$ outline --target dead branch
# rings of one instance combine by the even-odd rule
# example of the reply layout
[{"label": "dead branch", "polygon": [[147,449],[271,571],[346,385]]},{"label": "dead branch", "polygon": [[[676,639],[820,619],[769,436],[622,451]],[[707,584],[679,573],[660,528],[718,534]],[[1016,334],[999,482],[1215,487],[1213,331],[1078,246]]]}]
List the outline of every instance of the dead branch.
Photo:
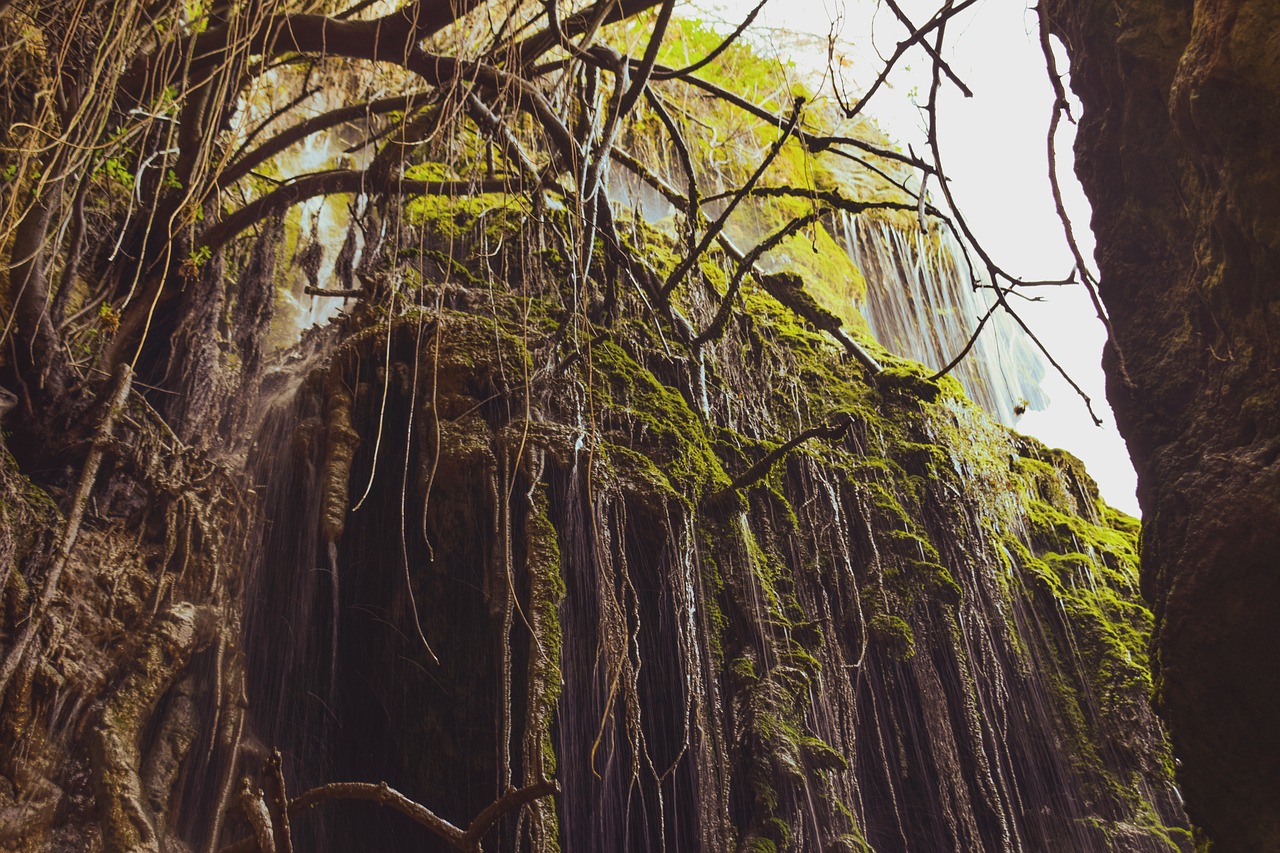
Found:
[{"label": "dead branch", "polygon": [[[885,201],[857,201],[846,197],[838,190],[822,190],[784,186],[771,186],[767,187],[754,187],[746,194],[752,197],[792,197],[808,199],[851,214],[858,214],[873,210],[919,211],[919,205],[901,202]],[[934,206],[926,203],[923,208],[926,213],[940,219],[946,219],[945,215]],[[726,192],[707,197],[704,201],[708,203],[728,197],[732,192]]]},{"label": "dead branch", "polygon": [[[865,106],[885,82],[900,58],[914,45],[921,42],[927,35],[935,30],[942,30],[949,19],[974,4],[977,0],[965,0],[957,5],[947,4],[923,25],[898,44],[894,52],[886,62],[875,80],[858,101],[851,108],[841,104],[845,111],[846,118],[852,118],[859,114]],[[939,46],[931,55],[941,55]],[[938,59],[934,65],[935,73],[939,70]]]},{"label": "dead branch", "polygon": [[709,326],[693,340],[693,346],[697,348],[720,337],[724,331],[740,286],[747,273],[754,270],[756,262],[768,251],[774,248],[787,238],[820,218],[824,211],[815,210],[804,216],[793,219],[780,229],[769,236],[750,251],[738,264],[734,274],[727,287],[716,314]]},{"label": "dead branch", "polygon": [[368,294],[362,289],[329,289],[313,286],[308,286],[304,288],[304,293],[308,295],[321,297],[349,299],[352,298],[360,298]]},{"label": "dead branch", "polygon": [[662,123],[676,149],[678,159],[685,173],[688,189],[686,215],[688,250],[692,254],[696,249],[696,233],[701,220],[701,212],[697,178],[689,148],[683,135],[660,98],[651,86],[644,90],[649,104]]},{"label": "dead branch", "polygon": [[417,92],[406,95],[379,99],[330,111],[298,123],[273,135],[259,146],[234,158],[218,178],[218,186],[227,187],[246,176],[264,162],[287,148],[311,135],[338,125],[377,115],[400,110],[408,111],[420,102],[433,97],[429,92]]},{"label": "dead branch", "polygon": [[528,66],[557,45],[562,37],[572,37],[593,32],[596,28],[633,17],[657,4],[661,0],[601,0],[559,23],[558,32],[549,28],[539,32],[512,46],[510,53],[514,66]]},{"label": "dead branch", "polygon": [[965,345],[949,363],[930,377],[930,381],[935,382],[950,373],[969,353],[980,335],[985,325],[999,305],[999,302],[994,302],[980,319],[974,331],[969,337]]},{"label": "dead branch", "polygon": [[671,69],[655,70],[652,76],[653,80],[663,80],[677,78],[682,78],[699,70],[712,62],[737,40],[754,21],[769,0],[760,0],[735,30],[703,58],[681,69]]},{"label": "dead branch", "polygon": [[1109,316],[1101,302],[1096,281],[1085,259],[1074,233],[1073,225],[1064,205],[1057,169],[1056,156],[1056,135],[1062,115],[1066,115],[1069,120],[1073,120],[1061,75],[1058,70],[1050,39],[1049,23],[1045,7],[1041,4],[1036,7],[1039,21],[1039,38],[1046,65],[1046,70],[1055,94],[1055,100],[1047,136],[1048,174],[1056,211],[1063,228],[1065,239],[1074,259],[1079,278],[1085,287],[1098,317],[1117,356],[1117,364],[1122,378],[1129,387],[1133,387],[1122,350],[1112,327]]},{"label": "dead branch", "polygon": [[661,290],[661,295],[665,298],[669,298],[670,294],[724,228],[730,215],[763,174],[779,153],[798,123],[804,102],[803,98],[797,97],[790,117],[785,125],[781,134],[771,146],[761,163],[738,192],[730,201],[717,219],[711,224],[694,250],[685,256],[668,277]]},{"label": "dead branch", "polygon": [[[1101,426],[1102,422],[1094,411],[1089,397],[1028,326],[1018,313],[1009,305],[1005,288],[998,285],[1001,277],[1016,286],[1019,282],[1017,278],[1004,272],[994,261],[976,238],[956,203],[943,170],[937,132],[937,97],[941,82],[941,70],[935,63],[926,110],[928,117],[927,138],[934,167],[943,196],[952,214],[954,226],[958,227],[963,236],[962,245],[972,247],[982,260],[992,281],[996,285],[993,289],[999,305],[1011,316],[1050,364],[1068,383],[1085,404],[1088,412],[1095,425]],[[941,52],[947,22],[945,17],[938,23],[935,47]]]},{"label": "dead branch", "polygon": [[[332,783],[314,788],[289,801],[286,812],[294,815],[328,801],[347,800],[374,802],[399,812],[437,835],[461,853],[483,853],[481,843],[484,835],[503,817],[540,798],[559,793],[559,784],[551,779],[518,789],[512,788],[480,812],[465,831],[384,783]],[[220,853],[252,853],[256,842],[253,837],[221,848]]]},{"label": "dead branch", "polygon": [[477,193],[500,193],[520,190],[520,184],[509,179],[438,181],[396,179],[388,182],[374,182],[368,170],[336,170],[305,176],[283,185],[232,213],[206,231],[201,240],[201,245],[216,249],[260,221],[282,213],[290,207],[314,197],[347,193],[376,195],[397,194],[406,196],[419,195],[437,195],[456,196]]},{"label": "dead branch", "polygon": [[770,451],[717,495],[732,491],[739,491],[758,482],[768,475],[773,466],[780,460],[805,442],[815,438],[819,438],[830,441],[837,441],[846,436],[853,424],[853,418],[845,416],[834,423],[807,429]]},{"label": "dead branch", "polygon": [[559,785],[553,780],[544,780],[518,789],[510,787],[506,793],[481,811],[470,824],[463,837],[464,843],[471,846],[458,847],[464,851],[480,851],[480,842],[489,829],[507,814],[517,811],[525,805],[538,799],[559,793]]},{"label": "dead branch", "polygon": [[[941,56],[938,50],[926,39],[920,38],[918,42],[933,60],[956,86],[966,98],[970,98],[974,95],[969,88],[954,72]],[[902,10],[895,0],[884,0],[893,13],[912,35],[920,31]]]},{"label": "dead branch", "polygon": [[799,275],[783,272],[758,277],[761,286],[780,303],[810,323],[816,328],[830,334],[873,375],[880,373],[882,368],[878,361],[844,331],[840,318],[823,308],[807,292]]}]

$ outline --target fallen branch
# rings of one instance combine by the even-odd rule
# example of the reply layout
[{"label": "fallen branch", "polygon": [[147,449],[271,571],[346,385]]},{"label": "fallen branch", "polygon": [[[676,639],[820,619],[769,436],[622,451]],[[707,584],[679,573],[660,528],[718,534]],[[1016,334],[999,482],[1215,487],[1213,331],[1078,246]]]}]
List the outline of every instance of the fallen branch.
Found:
[{"label": "fallen branch", "polygon": [[313,296],[346,299],[353,298],[360,298],[367,295],[363,289],[328,289],[320,287],[308,286],[304,288],[304,294]]},{"label": "fallen branch", "polygon": [[754,270],[756,262],[767,252],[801,229],[820,218],[824,211],[818,209],[790,221],[783,227],[762,241],[747,254],[739,263],[722,299],[716,314],[709,326],[693,340],[693,347],[699,347],[712,340],[719,338],[723,333],[732,309],[734,300],[747,273]]},{"label": "fallen branch", "polygon": [[879,362],[845,332],[840,318],[818,304],[804,288],[802,279],[794,273],[783,272],[769,275],[758,275],[757,279],[764,290],[783,305],[821,331],[826,331],[845,347],[847,353],[853,356],[874,375],[880,373],[882,368]]},{"label": "fallen branch", "polygon": [[[553,780],[546,780],[518,789],[512,788],[480,812],[465,831],[392,788],[386,783],[332,783],[314,788],[289,801],[285,812],[292,816],[327,801],[350,800],[373,802],[393,809],[433,832],[461,853],[483,853],[481,840],[491,827],[506,815],[536,800],[559,792],[559,785]],[[222,848],[220,853],[252,853],[256,848],[256,839],[248,838]]]}]

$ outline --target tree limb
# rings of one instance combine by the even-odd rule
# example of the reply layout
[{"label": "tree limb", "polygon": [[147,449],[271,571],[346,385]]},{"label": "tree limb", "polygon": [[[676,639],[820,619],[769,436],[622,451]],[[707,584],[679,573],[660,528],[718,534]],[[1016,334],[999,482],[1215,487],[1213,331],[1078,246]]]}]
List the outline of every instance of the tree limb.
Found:
[{"label": "tree limb", "polygon": [[[482,838],[496,822],[506,815],[537,799],[559,793],[559,784],[552,780],[546,780],[518,789],[510,789],[478,814],[465,831],[392,788],[386,783],[332,783],[311,789],[288,802],[287,813],[294,815],[327,801],[350,800],[373,802],[397,811],[431,831],[461,853],[481,853]],[[256,841],[251,838],[221,848],[220,853],[252,853]]]},{"label": "tree limb", "polygon": [[370,195],[432,195],[467,196],[474,193],[507,192],[520,189],[520,183],[509,179],[442,181],[395,179],[378,186],[372,184],[368,170],[336,170],[304,176],[281,186],[231,214],[207,230],[200,240],[200,244],[216,249],[261,220],[282,213],[293,205],[318,196],[351,193],[366,193]]},{"label": "tree limb", "polygon": [[771,451],[753,465],[717,495],[733,491],[739,491],[763,479],[777,462],[805,442],[815,438],[831,441],[842,439],[849,431],[853,423],[852,417],[846,416],[838,422],[822,426],[816,426],[805,430]]},{"label": "tree limb", "polygon": [[691,267],[706,250],[724,227],[733,211],[760,178],[779,153],[798,123],[804,99],[798,97],[795,102],[791,116],[783,128],[783,132],[772,145],[759,166],[725,208],[720,215],[709,227],[695,249],[687,254],[668,277],[660,293],[664,298],[668,297]]},{"label": "tree limb", "polygon": [[824,211],[814,210],[808,214],[794,219],[759,243],[738,264],[733,277],[730,281],[713,320],[705,330],[694,339],[693,344],[695,348],[719,337],[723,332],[731,312],[733,303],[742,282],[748,272],[754,270],[755,264],[763,254],[775,247],[788,237],[820,218]]}]

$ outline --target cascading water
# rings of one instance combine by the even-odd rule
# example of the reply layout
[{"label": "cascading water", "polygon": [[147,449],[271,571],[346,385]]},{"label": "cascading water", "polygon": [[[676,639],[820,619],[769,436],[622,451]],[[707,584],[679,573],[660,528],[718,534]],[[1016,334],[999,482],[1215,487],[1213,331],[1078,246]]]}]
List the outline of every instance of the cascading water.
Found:
[{"label": "cascading water", "polygon": [[[990,289],[975,290],[968,275],[961,248],[949,230],[936,227],[927,232],[876,217],[841,213],[838,220],[840,237],[851,259],[865,276],[868,294],[860,307],[874,337],[889,350],[937,369],[947,365],[965,346],[978,323],[996,300]],[[1003,424],[1014,425],[1020,412],[1042,410],[1049,402],[1040,385],[1044,375],[1044,364],[1022,332],[1004,312],[997,309],[965,358],[953,372],[972,399]]]},{"label": "cascading water", "polygon": [[[908,218],[838,212],[825,223],[866,281],[865,293],[854,299],[852,308],[862,315],[872,336],[887,350],[938,370],[965,348],[974,330],[996,300],[991,290],[973,288],[962,249],[951,231],[937,226],[926,232]],[[996,309],[970,350],[952,372],[972,399],[999,422],[1012,427],[1022,413],[1043,410],[1050,401],[1040,384],[1045,374],[1044,363],[1025,334],[1004,311]],[[660,222],[676,212],[670,202],[634,176],[625,173],[609,187],[614,206],[651,224]],[[732,219],[725,231],[744,246],[756,242],[761,236]],[[762,258],[762,266],[772,271],[794,268],[794,260],[776,252]],[[825,307],[842,314],[848,306],[829,304]],[[679,185],[678,176],[667,177]]]}]

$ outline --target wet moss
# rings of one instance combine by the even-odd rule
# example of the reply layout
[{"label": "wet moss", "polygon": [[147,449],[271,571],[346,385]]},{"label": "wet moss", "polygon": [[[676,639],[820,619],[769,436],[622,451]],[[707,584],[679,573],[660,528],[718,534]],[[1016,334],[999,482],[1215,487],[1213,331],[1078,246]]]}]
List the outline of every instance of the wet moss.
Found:
[{"label": "wet moss", "polygon": [[889,393],[912,397],[927,403],[934,402],[942,391],[942,386],[936,381],[931,379],[928,370],[921,365],[912,362],[885,367],[876,377],[879,387]]},{"label": "wet moss", "polygon": [[[556,777],[557,762],[553,732],[553,719],[562,688],[561,658],[563,647],[563,634],[559,611],[566,594],[558,537],[549,517],[549,505],[545,487],[536,488],[524,522],[526,545],[525,566],[529,581],[529,621],[533,640],[529,663],[525,762],[527,784]],[[541,850],[558,850],[557,814],[553,803],[540,799],[531,805]]]},{"label": "wet moss", "polygon": [[914,633],[908,623],[900,617],[884,613],[878,613],[867,622],[867,630],[873,642],[879,644],[891,659],[902,661],[910,659],[916,652]]},{"label": "wet moss", "polygon": [[706,432],[697,416],[680,393],[658,381],[655,376],[616,343],[606,341],[591,349],[591,364],[597,389],[603,392],[601,419],[612,445],[644,454],[661,470],[673,488],[690,504],[696,504],[703,496],[727,487],[730,481],[712,447]]}]

